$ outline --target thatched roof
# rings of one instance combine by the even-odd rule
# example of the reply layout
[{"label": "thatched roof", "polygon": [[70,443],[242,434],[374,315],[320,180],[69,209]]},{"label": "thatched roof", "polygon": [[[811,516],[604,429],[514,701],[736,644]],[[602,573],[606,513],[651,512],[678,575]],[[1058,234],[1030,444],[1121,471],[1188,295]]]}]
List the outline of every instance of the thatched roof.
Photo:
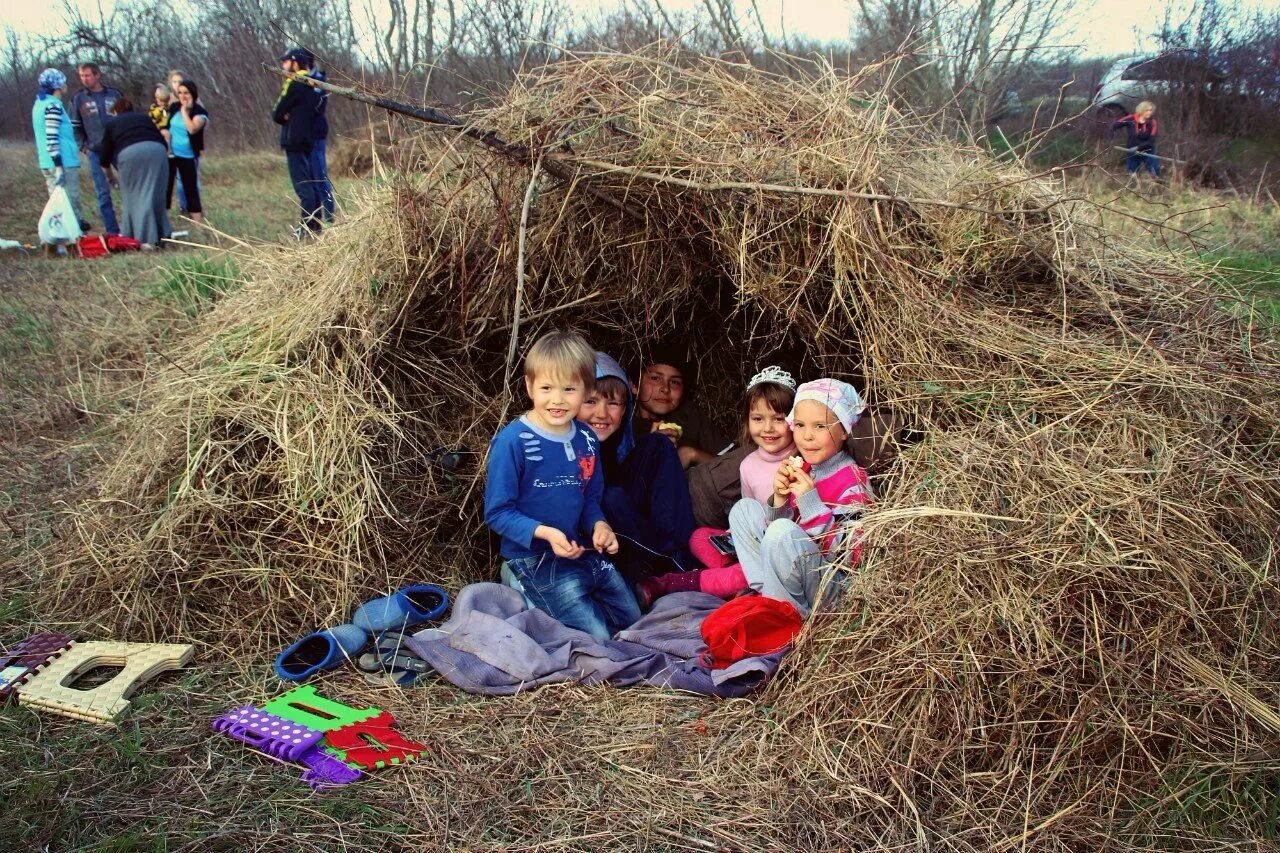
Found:
[{"label": "thatched roof", "polygon": [[[847,375],[921,434],[883,478],[881,503],[867,515],[864,557],[839,608],[814,618],[799,647],[758,702],[719,704],[704,716],[722,735],[686,778],[740,820],[716,834],[726,844],[835,847],[925,842],[953,848],[1100,847],[1108,835],[1159,840],[1188,777],[1278,748],[1275,533],[1280,527],[1280,367],[1273,338],[1240,321],[1201,270],[1172,256],[1154,256],[1103,230],[1095,210],[1050,179],[949,140],[836,74],[797,83],[711,59],[679,66],[652,54],[570,59],[526,77],[474,124],[528,148],[535,170],[444,130],[423,141],[421,169],[371,186],[363,205],[313,245],[248,261],[243,289],[216,308],[180,351],[157,365],[99,502],[78,512],[83,545],[61,568],[59,589],[120,633],[248,644],[265,665],[273,645],[319,623],[341,621],[352,604],[410,577],[453,584],[492,576],[495,566],[480,519],[482,464],[455,480],[423,461],[430,447],[460,442],[478,450],[521,402],[506,395],[512,333],[517,353],[550,324],[584,327],[599,346],[626,354],[652,336],[684,336],[703,362],[703,390],[713,403],[734,400],[743,377],[774,349],[804,353],[803,373]],[[665,790],[636,806],[640,820],[705,809]],[[599,721],[626,716],[627,694],[599,693]],[[529,838],[545,837],[536,810],[502,815]],[[1249,834],[1253,815],[1226,818],[1231,833]],[[565,750],[608,738],[595,728]]]}]

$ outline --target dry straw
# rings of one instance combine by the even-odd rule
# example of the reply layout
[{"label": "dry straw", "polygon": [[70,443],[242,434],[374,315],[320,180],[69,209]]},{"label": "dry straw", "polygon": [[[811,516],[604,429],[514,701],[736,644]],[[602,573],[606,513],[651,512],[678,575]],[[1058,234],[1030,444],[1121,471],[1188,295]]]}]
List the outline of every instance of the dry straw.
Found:
[{"label": "dry straw", "polygon": [[[805,371],[858,377],[874,405],[897,409],[921,435],[880,482],[884,498],[866,520],[867,547],[840,606],[815,618],[781,674],[756,701],[712,705],[701,718],[714,737],[659,756],[676,727],[655,693],[573,692],[590,711],[528,729],[555,733],[533,745],[455,720],[473,739],[455,750],[523,749],[454,794],[488,802],[483,819],[513,842],[555,841],[592,824],[601,801],[573,779],[620,786],[635,814],[609,818],[672,847],[856,848],[918,844],[968,850],[1167,845],[1199,837],[1178,823],[1189,780],[1276,772],[1277,599],[1275,533],[1280,527],[1280,366],[1272,337],[1237,320],[1212,281],[1178,258],[1151,256],[1103,231],[1092,207],[1015,165],[939,137],[854,81],[831,73],[787,81],[731,63],[645,55],[573,57],[524,78],[474,125],[571,169],[571,182],[543,174],[525,227],[520,220],[531,171],[449,130],[431,131],[414,174],[370,192],[359,213],[307,248],[255,257],[242,289],[150,373],[124,451],[104,479],[101,500],[76,512],[83,543],[57,570],[57,593],[129,637],[191,638],[267,659],[272,649],[301,630],[344,618],[352,604],[408,578],[457,584],[495,574],[479,511],[482,467],[454,481],[423,460],[432,447],[460,442],[481,451],[504,415],[502,382],[521,242],[525,277],[519,349],[549,324],[585,326],[599,345],[627,352],[643,336],[676,333],[703,343],[703,393],[721,402],[773,347],[806,349]],[[485,793],[552,770],[566,774],[554,797],[508,804]],[[473,714],[554,713],[557,695],[480,704]],[[1263,818],[1240,807],[1217,823],[1226,836],[1251,837]]]}]

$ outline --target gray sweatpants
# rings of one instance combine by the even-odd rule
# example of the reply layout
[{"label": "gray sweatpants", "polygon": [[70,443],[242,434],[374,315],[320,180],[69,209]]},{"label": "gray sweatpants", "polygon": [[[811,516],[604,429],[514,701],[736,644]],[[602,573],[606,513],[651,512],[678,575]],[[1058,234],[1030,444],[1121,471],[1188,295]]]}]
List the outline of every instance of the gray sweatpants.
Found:
[{"label": "gray sweatpants", "polygon": [[[64,168],[64,186],[71,205],[79,221],[84,219],[81,208],[80,177],[80,171],[78,167]],[[47,191],[51,196],[56,185],[55,169],[41,169],[46,181]]]},{"label": "gray sweatpants", "polygon": [[822,575],[823,557],[818,546],[800,526],[786,517],[769,522],[765,507],[757,501],[748,498],[737,501],[729,513],[730,529],[744,576],[750,586],[767,597],[791,602],[804,617],[817,600]]}]

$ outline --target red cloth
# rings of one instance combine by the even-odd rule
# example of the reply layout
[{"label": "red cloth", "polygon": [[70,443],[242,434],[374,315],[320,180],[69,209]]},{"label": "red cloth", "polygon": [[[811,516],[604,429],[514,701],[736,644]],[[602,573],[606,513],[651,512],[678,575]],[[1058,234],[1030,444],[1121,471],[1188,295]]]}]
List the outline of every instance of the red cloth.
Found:
[{"label": "red cloth", "polygon": [[118,235],[84,235],[78,242],[77,246],[80,257],[85,258],[103,257],[113,252],[130,251],[136,251],[140,249],[142,243],[135,239]]},{"label": "red cloth", "polygon": [[756,595],[735,598],[712,612],[702,623],[701,633],[708,647],[712,669],[722,669],[741,659],[774,653],[788,645],[799,632],[803,624],[802,616],[791,603]]},{"label": "red cloth", "polygon": [[120,235],[109,235],[105,237],[107,247],[111,252],[130,251],[138,251],[141,247],[141,243],[136,239]]}]

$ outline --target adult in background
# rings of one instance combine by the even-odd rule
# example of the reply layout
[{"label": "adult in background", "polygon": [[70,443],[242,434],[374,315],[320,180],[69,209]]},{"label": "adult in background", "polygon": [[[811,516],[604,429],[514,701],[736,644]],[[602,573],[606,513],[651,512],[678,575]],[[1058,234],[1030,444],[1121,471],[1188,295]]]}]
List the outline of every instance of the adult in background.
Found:
[{"label": "adult in background", "polygon": [[198,102],[198,89],[194,81],[184,80],[177,87],[178,103],[175,108],[171,106],[169,127],[171,160],[166,201],[166,209],[171,205],[175,180],[180,178],[186,188],[187,213],[193,221],[200,222],[204,216],[197,174],[199,157],[204,148],[204,131],[207,126],[209,118],[207,111]]},{"label": "adult in background", "polygon": [[[316,88],[317,105],[313,131],[313,146],[311,161],[313,178],[318,184],[324,220],[325,224],[332,224],[335,207],[335,202],[332,185],[327,168],[327,140],[329,129],[326,113],[329,97],[325,90]],[[306,52],[310,60],[309,76],[321,82],[326,82],[326,76],[322,70],[316,66],[314,56]]]},{"label": "adult in background", "polygon": [[285,151],[290,179],[301,206],[302,222],[293,232],[296,239],[316,235],[322,228],[321,219],[323,207],[319,185],[313,170],[312,155],[314,148],[314,124],[317,113],[318,92],[301,79],[310,66],[311,54],[300,48],[292,48],[279,57],[280,68],[292,76],[286,80],[272,110],[272,119],[281,126],[279,146]]},{"label": "adult in background", "polygon": [[[180,83],[189,76],[185,71],[178,69],[171,69],[167,74],[168,109],[167,114],[171,115],[179,106],[179,100],[177,94],[177,89]],[[184,215],[188,215],[188,207],[186,189],[179,174],[175,184],[177,192],[180,212]],[[165,127],[160,128],[166,137],[166,142],[169,142],[167,123],[169,117],[165,118]],[[199,157],[196,161],[196,180],[198,185],[200,169],[200,161]]]},{"label": "adult in background", "polygon": [[80,203],[79,158],[71,118],[62,103],[61,96],[65,93],[67,82],[66,75],[57,69],[47,68],[38,76],[38,93],[32,108],[32,120],[39,166],[45,178],[48,191],[51,196],[57,186],[64,186],[82,231],[88,229],[88,223],[83,220]]},{"label": "adult in background", "polygon": [[121,233],[140,242],[144,250],[154,250],[171,232],[167,212],[167,191],[170,168],[167,146],[161,133],[147,114],[135,112],[129,98],[121,96],[112,107],[114,117],[107,122],[99,152],[108,178],[113,178],[112,169],[118,170],[123,212]]},{"label": "adult in background", "polygon": [[96,63],[88,62],[78,65],[79,78],[83,86],[75,95],[72,102],[72,122],[78,148],[85,153],[89,171],[94,184],[99,212],[102,218],[104,232],[109,235],[120,233],[112,200],[111,185],[102,168],[102,163],[98,150],[102,140],[106,124],[112,115],[111,108],[117,99],[123,96],[120,90],[104,85],[99,67]]}]

